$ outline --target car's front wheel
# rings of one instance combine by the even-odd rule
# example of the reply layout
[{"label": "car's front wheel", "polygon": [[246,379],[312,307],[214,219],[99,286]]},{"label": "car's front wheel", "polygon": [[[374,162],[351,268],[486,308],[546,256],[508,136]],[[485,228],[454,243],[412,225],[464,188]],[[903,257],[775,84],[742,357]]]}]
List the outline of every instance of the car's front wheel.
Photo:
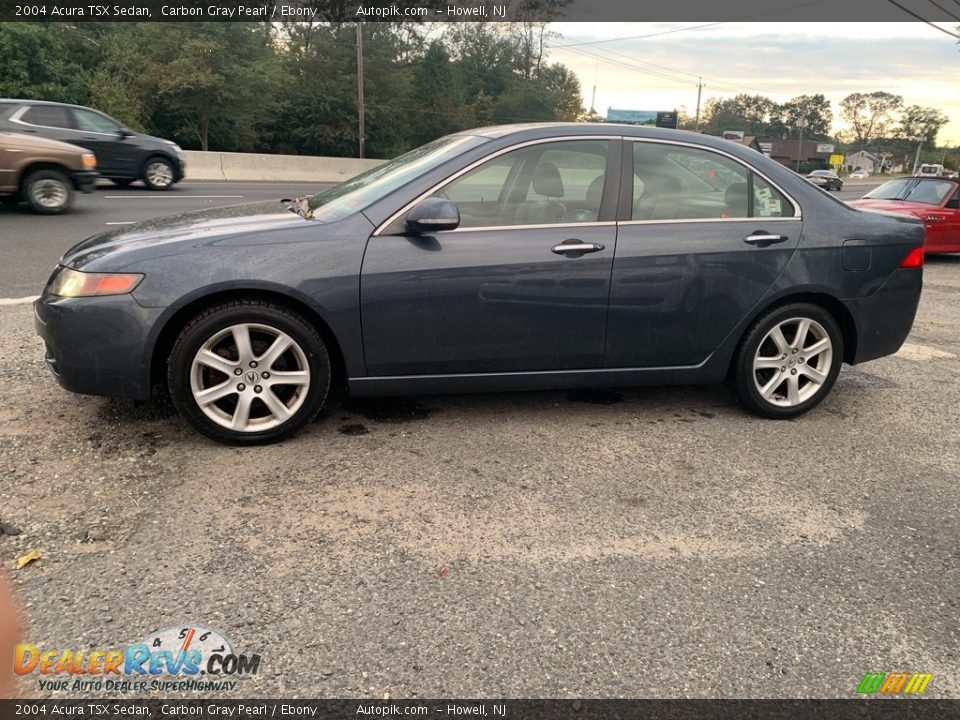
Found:
[{"label": "car's front wheel", "polygon": [[161,157],[152,157],[146,163],[144,167],[143,180],[146,186],[152,190],[168,190],[175,183],[175,174],[173,164],[168,160]]},{"label": "car's front wheel", "polygon": [[810,410],[822,401],[836,381],[843,358],[843,338],[836,321],[826,310],[813,304],[795,303],[774,309],[759,319],[745,335],[734,361],[734,378],[741,402],[754,413],[767,418],[784,419],[796,417]]},{"label": "car's front wheel", "polygon": [[34,212],[41,214],[61,214],[70,208],[74,199],[74,192],[70,178],[65,172],[53,169],[42,169],[32,172],[23,182],[23,196]]},{"label": "car's front wheel", "polygon": [[244,300],[217,305],[197,315],[180,332],[168,361],[168,383],[172,399],[179,412],[201,433],[219,442],[246,445],[271,443],[290,436],[313,419],[323,406],[330,386],[330,360],[326,347],[316,328],[299,314],[278,304],[260,300]]}]

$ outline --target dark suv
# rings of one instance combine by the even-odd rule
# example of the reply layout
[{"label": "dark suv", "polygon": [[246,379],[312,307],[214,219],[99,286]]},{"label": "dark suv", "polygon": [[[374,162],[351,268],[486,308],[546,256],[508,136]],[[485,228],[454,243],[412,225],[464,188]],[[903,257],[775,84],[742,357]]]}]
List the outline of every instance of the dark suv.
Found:
[{"label": "dark suv", "polygon": [[149,189],[167,190],[183,178],[185,169],[183,153],[179,146],[170,141],[135,132],[103,113],[86,107],[44,101],[0,99],[0,130],[29,134],[70,143],[86,148],[95,153],[100,174],[122,187],[141,179]]}]

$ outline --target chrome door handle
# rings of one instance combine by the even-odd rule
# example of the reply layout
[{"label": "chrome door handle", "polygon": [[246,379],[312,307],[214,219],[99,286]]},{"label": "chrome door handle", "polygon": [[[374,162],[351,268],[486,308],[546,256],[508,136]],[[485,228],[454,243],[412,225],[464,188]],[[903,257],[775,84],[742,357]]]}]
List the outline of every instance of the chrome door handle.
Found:
[{"label": "chrome door handle", "polygon": [[743,241],[748,244],[754,245],[760,247],[764,247],[784,242],[789,238],[784,235],[766,234],[768,233],[759,232],[745,237]]},{"label": "chrome door handle", "polygon": [[570,253],[576,253],[583,254],[601,251],[605,249],[605,245],[598,243],[585,243],[578,240],[568,240],[563,243],[557,245],[552,248],[552,252],[563,255]]}]

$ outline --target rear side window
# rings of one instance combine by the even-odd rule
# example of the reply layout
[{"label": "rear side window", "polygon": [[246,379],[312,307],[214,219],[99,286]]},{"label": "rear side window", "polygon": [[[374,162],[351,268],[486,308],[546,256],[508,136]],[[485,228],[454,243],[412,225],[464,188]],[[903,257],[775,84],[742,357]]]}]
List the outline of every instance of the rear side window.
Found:
[{"label": "rear side window", "polygon": [[793,208],[785,196],[768,182],[741,164],[723,155],[698,148],[657,143],[635,142],[633,146],[634,166],[632,219],[655,221],[714,219],[732,219],[754,217],[793,217]]},{"label": "rear side window", "polygon": [[19,117],[22,121],[39,126],[62,128],[71,128],[72,126],[70,118],[67,110],[64,106],[48,105],[33,105],[29,109]]}]

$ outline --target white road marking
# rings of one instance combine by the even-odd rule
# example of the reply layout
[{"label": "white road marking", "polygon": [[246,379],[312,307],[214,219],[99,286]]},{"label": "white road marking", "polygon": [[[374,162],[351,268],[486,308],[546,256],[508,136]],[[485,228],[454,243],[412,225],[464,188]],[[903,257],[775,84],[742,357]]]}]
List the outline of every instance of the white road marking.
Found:
[{"label": "white road marking", "polygon": [[900,350],[894,355],[908,360],[919,361],[954,359],[957,357],[955,354],[937,349],[929,346],[909,343],[904,343]]},{"label": "white road marking", "polygon": [[104,224],[108,226],[115,225],[127,225],[134,224],[138,221],[120,221],[116,222],[107,222]]},{"label": "white road marking", "polygon": [[27,296],[29,297],[13,298],[0,298],[0,306],[9,306],[30,304],[36,300],[40,296]]},{"label": "white road marking", "polygon": [[175,199],[179,200],[200,199],[228,199],[243,198],[246,196],[240,195],[189,195],[189,196],[175,195],[104,195],[104,199]]}]

